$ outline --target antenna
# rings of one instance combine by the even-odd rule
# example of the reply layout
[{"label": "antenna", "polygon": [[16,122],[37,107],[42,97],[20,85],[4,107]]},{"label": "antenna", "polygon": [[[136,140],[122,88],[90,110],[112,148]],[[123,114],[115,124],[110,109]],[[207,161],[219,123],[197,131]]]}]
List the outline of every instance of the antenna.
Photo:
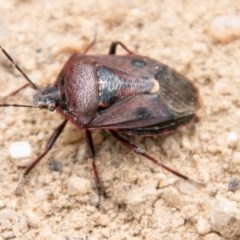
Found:
[{"label": "antenna", "polygon": [[38,90],[39,90],[39,87],[30,80],[30,79],[23,71],[19,66],[13,59],[5,49],[0,46],[0,48],[4,54],[10,61],[14,66],[21,74],[28,82],[33,89]]},{"label": "antenna", "polygon": [[38,108],[40,107],[32,105],[28,105],[14,104],[0,104],[0,107],[18,107],[33,108]]}]

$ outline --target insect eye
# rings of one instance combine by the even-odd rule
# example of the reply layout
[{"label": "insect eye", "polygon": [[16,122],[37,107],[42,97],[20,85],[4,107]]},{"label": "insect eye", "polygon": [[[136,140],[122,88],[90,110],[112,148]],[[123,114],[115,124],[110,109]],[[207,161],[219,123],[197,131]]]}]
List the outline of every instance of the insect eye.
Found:
[{"label": "insect eye", "polygon": [[51,103],[47,105],[48,110],[50,111],[54,111],[56,108],[56,104],[55,103]]}]

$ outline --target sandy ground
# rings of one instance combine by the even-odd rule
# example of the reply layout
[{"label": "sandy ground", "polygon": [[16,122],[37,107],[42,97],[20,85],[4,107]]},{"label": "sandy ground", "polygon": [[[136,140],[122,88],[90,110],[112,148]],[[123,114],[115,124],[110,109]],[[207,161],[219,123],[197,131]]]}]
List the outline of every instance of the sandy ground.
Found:
[{"label": "sandy ground", "polygon": [[[240,186],[240,146],[239,142],[240,132],[240,36],[239,19],[233,17],[240,15],[240,1],[198,1],[185,0],[163,1],[154,0],[124,1],[71,0],[67,1],[0,0],[0,42],[11,54],[33,81],[42,86],[53,83],[63,64],[73,52],[82,52],[93,38],[94,33],[97,32],[97,44],[91,49],[91,53],[107,53],[110,42],[114,40],[120,40],[137,53],[157,59],[174,68],[191,79],[200,92],[202,107],[198,113],[199,121],[168,136],[161,136],[154,138],[128,138],[133,142],[145,148],[150,154],[173,168],[194,179],[204,181],[207,186],[199,188],[176,177],[127,150],[107,133],[103,131],[95,131],[94,140],[97,152],[97,162],[101,178],[107,194],[101,209],[96,208],[97,197],[91,167],[91,162],[87,154],[84,137],[80,130],[69,124],[52,150],[30,175],[29,180],[25,185],[21,196],[16,196],[15,191],[19,177],[25,166],[43,150],[46,142],[55,127],[62,121],[58,114],[36,109],[4,108],[0,109],[0,239],[52,239],[87,240],[108,239],[127,240],[192,239],[216,240],[225,239],[240,239]],[[0,53],[0,96],[4,96],[24,83],[24,79],[11,65],[4,55]],[[25,141],[31,144],[32,153],[29,157],[22,159],[11,158],[9,151],[11,145],[17,141]],[[10,103],[31,104],[34,91],[29,88],[16,95],[3,101]],[[221,31],[222,26],[229,21],[229,26]],[[216,18],[226,16],[223,21]]]}]

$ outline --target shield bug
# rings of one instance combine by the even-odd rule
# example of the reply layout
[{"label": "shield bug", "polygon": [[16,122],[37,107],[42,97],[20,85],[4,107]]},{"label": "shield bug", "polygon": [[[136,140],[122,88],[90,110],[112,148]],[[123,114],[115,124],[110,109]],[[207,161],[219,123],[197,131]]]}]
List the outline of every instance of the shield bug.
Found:
[{"label": "shield bug", "polygon": [[[194,117],[199,106],[198,97],[198,91],[190,81],[172,69],[158,61],[147,57],[135,54],[131,51],[122,43],[118,41],[111,43],[108,54],[102,55],[90,55],[86,53],[93,44],[90,44],[86,51],[82,54],[73,54],[64,65],[53,85],[48,87],[42,88],[31,81],[5,50],[1,47],[2,51],[24,77],[29,82],[17,90],[12,93],[14,94],[26,87],[29,86],[36,90],[36,94],[33,97],[33,105],[1,104],[1,107],[13,106],[18,107],[33,107],[52,111],[56,111],[64,117],[64,121],[57,127],[47,142],[44,152],[37,157],[25,170],[22,176],[24,178],[49,151],[69,121],[85,132],[89,153],[93,160],[92,164],[97,187],[99,194],[103,194],[95,161],[94,143],[92,139],[91,132],[96,129],[102,129],[107,130],[118,140],[128,148],[183,179],[193,181],[186,176],[170,168],[149,155],[143,150],[121,136],[125,134],[140,136],[151,136],[173,131],[178,127],[186,123]],[[117,45],[119,45],[128,53],[124,55],[116,55]]]}]

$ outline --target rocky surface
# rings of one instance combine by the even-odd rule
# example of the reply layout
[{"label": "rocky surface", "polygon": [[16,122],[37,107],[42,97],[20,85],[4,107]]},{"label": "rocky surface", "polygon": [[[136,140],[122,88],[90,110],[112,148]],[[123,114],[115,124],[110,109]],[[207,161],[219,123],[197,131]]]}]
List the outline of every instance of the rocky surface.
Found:
[{"label": "rocky surface", "polygon": [[[193,179],[205,182],[205,186],[199,187],[179,179],[144,159],[131,153],[104,131],[95,131],[93,137],[96,147],[98,168],[107,196],[101,203],[101,209],[96,207],[98,202],[90,160],[86,151],[84,133],[69,124],[52,150],[32,172],[24,186],[21,196],[15,196],[15,190],[23,167],[43,151],[46,142],[55,127],[62,121],[58,114],[36,109],[16,108],[0,108],[0,239],[52,239],[56,240],[71,239],[91,240],[101,239],[132,240],[149,239],[153,240],[166,239],[200,239],[209,240],[238,239],[240,234],[240,190],[239,186],[240,160],[240,58],[239,1],[217,0],[199,2],[187,0],[162,1],[154,0],[122,1],[71,0],[67,1],[0,0],[0,42],[21,66],[27,75],[37,84],[45,86],[54,82],[63,64],[73,52],[82,52],[97,33],[97,42],[88,53],[107,53],[111,41],[120,40],[135,52],[160,60],[190,78],[199,90],[202,106],[198,113],[198,121],[189,125],[170,135],[151,138],[129,138],[129,140],[145,148],[150,154],[168,165]],[[25,80],[11,65],[4,55],[0,53],[0,90],[1,102],[31,104],[34,91],[27,88],[17,95],[4,99],[2,98],[23,84]],[[11,152],[11,146],[18,141],[24,142],[31,150],[20,159]]]}]

